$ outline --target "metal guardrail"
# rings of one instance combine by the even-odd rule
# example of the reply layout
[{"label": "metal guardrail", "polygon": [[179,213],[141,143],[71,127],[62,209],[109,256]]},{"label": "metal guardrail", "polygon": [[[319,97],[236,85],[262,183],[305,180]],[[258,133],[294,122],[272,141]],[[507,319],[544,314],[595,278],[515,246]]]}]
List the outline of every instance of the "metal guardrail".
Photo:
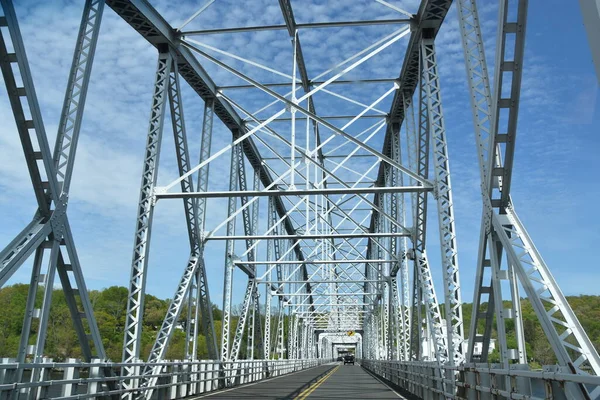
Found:
[{"label": "metal guardrail", "polygon": [[[123,363],[100,362],[84,363],[71,358],[67,362],[55,363],[49,358],[40,363],[17,363],[10,359],[1,359],[0,364],[0,399],[48,398],[69,399],[102,399],[117,398],[126,393],[137,395],[146,390],[153,390],[152,399],[176,399],[217,390],[226,387],[232,387],[294,372],[320,365],[332,361],[328,359],[282,360],[243,360],[235,362],[205,361],[183,361],[161,362],[161,366],[156,385],[142,389],[123,389],[121,383],[124,379],[120,374]],[[149,376],[142,375],[146,362],[127,364],[136,368],[137,374],[126,378],[138,381]],[[23,373],[22,382],[13,382],[18,375],[19,368]]]},{"label": "metal guardrail", "polygon": [[441,376],[439,376],[439,367],[437,363],[417,362],[408,362],[377,360],[360,359],[359,361],[360,365],[375,375],[423,399],[440,399],[443,395],[447,398],[454,398],[452,394],[448,393],[444,393]]},{"label": "metal guardrail", "polygon": [[438,364],[434,362],[408,362],[362,359],[359,364],[375,375],[423,399],[458,399],[462,400],[513,399],[541,400],[550,399],[574,399],[570,388],[575,385],[584,387],[589,395],[590,400],[600,399],[600,376],[574,374],[558,366],[547,366],[540,370],[532,370],[526,365],[516,364],[507,369],[500,368],[498,364],[467,364],[457,367],[443,369],[444,378],[442,378]]}]

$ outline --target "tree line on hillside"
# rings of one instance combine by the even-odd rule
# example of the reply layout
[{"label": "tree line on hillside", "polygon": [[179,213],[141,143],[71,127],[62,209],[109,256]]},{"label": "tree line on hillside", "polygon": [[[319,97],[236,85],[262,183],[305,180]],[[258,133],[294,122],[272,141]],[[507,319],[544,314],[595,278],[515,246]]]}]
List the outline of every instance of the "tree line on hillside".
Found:
[{"label": "tree line on hillside", "polygon": [[[537,369],[543,365],[554,365],[557,361],[551,346],[544,333],[541,325],[529,300],[521,298],[521,308],[527,357],[529,364]],[[600,352],[600,296],[581,295],[579,296],[567,296],[567,300],[575,313],[595,348]],[[506,319],[507,348],[517,349],[515,334],[514,319]],[[463,316],[466,338],[469,334],[469,330],[473,307],[473,303],[463,303]],[[493,363],[501,361],[497,346],[490,354],[488,362]],[[495,318],[492,324],[492,337],[496,337],[496,323]],[[506,309],[510,307],[510,302],[505,301],[502,308]],[[483,333],[483,320],[477,330]]]},{"label": "tree line on hillside", "polygon": [[[92,290],[89,294],[102,340],[109,360],[121,361],[128,292],[127,288],[114,286],[101,290]],[[56,289],[53,293],[46,344],[45,354],[58,362],[70,358],[81,358],[81,351],[62,289]],[[12,357],[16,355],[20,339],[24,312],[28,293],[28,284],[14,284],[0,289],[0,357]],[[534,366],[555,364],[556,360],[529,301],[524,298],[521,302],[528,360]],[[600,296],[591,296],[584,295],[567,297],[568,301],[596,348],[600,351]],[[147,358],[167,310],[170,300],[162,300],[147,293],[144,310],[142,336],[142,359]],[[183,309],[180,320],[182,329],[176,329],[166,355],[166,359],[183,359],[185,351],[185,329],[187,311]],[[222,311],[213,304],[213,316],[218,343],[220,339],[222,323]],[[198,359],[205,359],[209,358],[205,335],[200,334],[198,338]],[[468,335],[472,309],[472,304],[464,303],[463,308],[465,335]],[[517,344],[510,341],[514,336],[514,324],[512,320],[507,320],[507,332],[509,348],[515,348]],[[500,360],[497,349],[490,354],[490,363]],[[237,316],[233,315],[231,332],[235,331],[238,320]],[[246,345],[243,343],[240,349],[240,359],[245,357]],[[31,335],[33,341],[37,330],[37,326],[33,323]],[[276,318],[272,315],[271,326],[276,327]],[[241,307],[234,307],[233,314],[239,313]],[[284,326],[287,331],[289,323],[286,319]],[[265,316],[261,315],[263,325]]]},{"label": "tree line on hillside", "polygon": [[[99,291],[93,290],[89,292],[89,296],[105,350],[108,358],[116,362],[121,361],[127,303],[128,291],[125,287],[114,286]],[[58,362],[70,358],[82,358],[81,350],[62,289],[55,289],[53,293],[44,355]],[[28,293],[28,284],[14,284],[0,289],[0,357],[13,357],[17,354]],[[147,359],[170,303],[170,299],[162,300],[154,296],[146,294],[143,321],[141,358]],[[166,359],[183,359],[185,355],[185,333],[187,309],[182,310],[178,329],[175,329],[166,355]],[[214,303],[212,307],[217,343],[220,343],[222,320],[222,312]],[[205,336],[201,333],[198,338],[197,355],[199,359],[208,359],[209,355]],[[232,311],[231,331],[235,332],[241,307],[236,305]],[[38,325],[34,322],[31,329],[31,342],[35,340]],[[245,358],[246,345],[244,340],[240,349],[240,357]],[[38,291],[38,304],[41,304],[41,291]],[[272,318],[272,324],[276,322]]]}]

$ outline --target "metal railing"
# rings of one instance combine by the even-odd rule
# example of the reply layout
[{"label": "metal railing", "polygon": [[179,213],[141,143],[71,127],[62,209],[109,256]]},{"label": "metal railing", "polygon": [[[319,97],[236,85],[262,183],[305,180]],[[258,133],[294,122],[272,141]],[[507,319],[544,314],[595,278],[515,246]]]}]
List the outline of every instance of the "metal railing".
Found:
[{"label": "metal railing", "polygon": [[531,370],[527,365],[517,364],[511,365],[509,369],[503,369],[497,364],[467,364],[457,367],[441,369],[436,362],[408,362],[364,359],[359,361],[363,367],[375,375],[423,399],[476,399],[480,400],[493,399],[521,399],[534,400],[557,399],[574,399],[575,387],[583,388],[589,395],[590,400],[600,399],[600,376],[574,374],[558,366],[547,366],[540,370]]},{"label": "metal railing", "polygon": [[[235,362],[205,361],[173,361],[160,363],[160,373],[152,376],[158,377],[156,385],[144,388],[124,389],[121,383],[125,379],[119,375],[124,364],[98,361],[90,363],[84,363],[71,358],[66,362],[55,363],[49,358],[40,363],[18,363],[11,359],[1,359],[0,364],[0,399],[50,398],[69,399],[95,399],[116,398],[128,392],[136,396],[148,390],[152,390],[152,399],[176,399],[209,392],[228,387],[232,387],[294,372],[324,364],[331,361],[327,359],[279,360],[243,360]],[[135,367],[136,374],[126,378],[138,382],[150,376],[141,373],[147,365],[143,362],[128,364]],[[21,382],[13,381],[21,375]]]}]

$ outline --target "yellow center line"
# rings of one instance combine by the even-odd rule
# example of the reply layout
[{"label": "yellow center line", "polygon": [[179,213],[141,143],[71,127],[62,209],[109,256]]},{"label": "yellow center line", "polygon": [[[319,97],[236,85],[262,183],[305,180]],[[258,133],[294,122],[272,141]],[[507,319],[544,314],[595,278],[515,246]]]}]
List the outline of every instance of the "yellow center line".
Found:
[{"label": "yellow center line", "polygon": [[295,396],[294,400],[303,400],[305,399],[334,373],[339,367],[340,369],[340,365],[338,365],[332,370],[312,385],[310,386],[302,392],[296,397]]}]

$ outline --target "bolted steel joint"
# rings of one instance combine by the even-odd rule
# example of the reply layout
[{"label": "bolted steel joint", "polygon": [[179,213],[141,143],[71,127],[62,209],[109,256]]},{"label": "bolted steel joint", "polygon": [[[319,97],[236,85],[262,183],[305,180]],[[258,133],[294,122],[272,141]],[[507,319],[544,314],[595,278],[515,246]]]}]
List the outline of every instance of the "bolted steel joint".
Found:
[{"label": "bolted steel joint", "polygon": [[64,237],[66,212],[68,203],[68,193],[63,193],[57,202],[55,210],[52,213],[50,219],[50,224],[51,224],[54,237],[54,240],[60,241]]}]

